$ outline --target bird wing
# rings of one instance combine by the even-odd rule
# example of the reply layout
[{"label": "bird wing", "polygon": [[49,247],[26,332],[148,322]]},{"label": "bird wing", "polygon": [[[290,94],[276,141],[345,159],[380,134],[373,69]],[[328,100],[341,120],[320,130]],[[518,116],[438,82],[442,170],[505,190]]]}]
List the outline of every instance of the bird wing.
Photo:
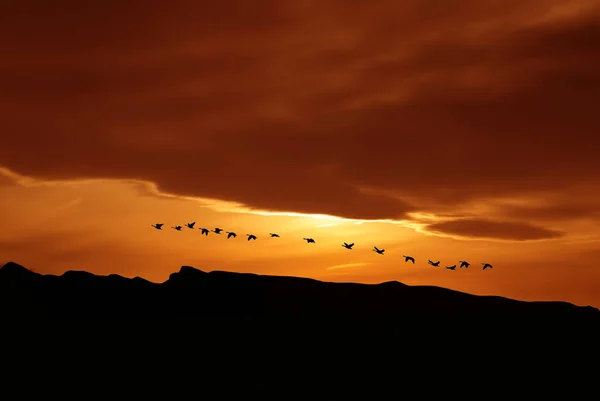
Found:
[{"label": "bird wing", "polygon": [[354,243],[352,243],[348,245],[351,247],[354,246]]}]

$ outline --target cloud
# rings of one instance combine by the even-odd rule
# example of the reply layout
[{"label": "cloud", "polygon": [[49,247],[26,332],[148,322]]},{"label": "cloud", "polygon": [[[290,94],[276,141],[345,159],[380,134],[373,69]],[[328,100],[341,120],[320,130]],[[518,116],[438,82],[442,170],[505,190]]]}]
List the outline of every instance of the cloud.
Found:
[{"label": "cloud", "polygon": [[[211,3],[183,1],[164,6],[160,1],[126,4],[109,0],[93,10],[73,2],[68,9],[15,5],[0,17],[0,35],[5,60],[0,67],[0,103],[7,116],[0,121],[0,159],[6,167],[23,174],[46,178],[125,178],[154,181],[163,192],[238,202],[259,209],[326,214],[359,219],[402,219],[414,212],[438,213],[469,202],[501,196],[528,197],[543,191],[557,192],[580,182],[600,191],[596,104],[600,94],[600,5],[589,1],[476,1],[454,0],[434,5],[425,1],[386,1],[368,7],[360,2],[245,2]],[[585,218],[588,211],[579,199],[567,199],[560,207],[579,208]],[[537,213],[543,218],[562,213],[554,204]],[[503,228],[505,238],[523,230]],[[530,237],[549,235],[528,231]],[[440,223],[448,229],[459,223]]]},{"label": "cloud", "polygon": [[372,264],[371,262],[363,262],[359,263],[354,263],[340,264],[327,267],[326,270],[333,270],[346,269],[356,267],[361,267],[366,266]]},{"label": "cloud", "polygon": [[519,241],[536,240],[559,238],[565,234],[561,232],[525,223],[488,221],[488,220],[466,219],[462,220],[446,221],[427,225],[427,230],[440,233],[460,236]]},{"label": "cloud", "polygon": [[546,205],[514,205],[501,207],[501,211],[503,215],[519,219],[533,219],[539,221],[557,221],[587,219],[600,219],[600,202],[589,202],[577,200],[573,200],[570,202],[558,202],[554,204]]}]

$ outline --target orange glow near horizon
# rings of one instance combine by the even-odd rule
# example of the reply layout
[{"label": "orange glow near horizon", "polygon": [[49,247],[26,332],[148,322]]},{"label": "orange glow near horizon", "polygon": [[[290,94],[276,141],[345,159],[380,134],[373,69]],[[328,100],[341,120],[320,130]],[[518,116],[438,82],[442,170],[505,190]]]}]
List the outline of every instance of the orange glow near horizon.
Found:
[{"label": "orange glow near horizon", "polygon": [[[321,280],[373,283],[391,280],[529,300],[561,300],[600,307],[600,147],[598,107],[600,96],[600,3],[596,0],[452,0],[296,1],[292,0],[164,1],[127,2],[106,0],[91,8],[84,2],[52,3],[34,0],[9,5],[0,16],[0,191],[0,261],[14,261],[39,272],[58,274],[71,269],[144,277],[158,283],[185,264],[201,269],[312,277]],[[180,233],[168,227],[192,221],[209,228],[219,227],[239,233],[235,240],[186,228]],[[452,272],[427,266],[427,258],[449,265],[466,258],[473,266]],[[402,254],[415,256],[417,265],[403,263]],[[384,257],[371,251],[374,245],[387,249]],[[342,242],[356,242],[354,251],[341,248]],[[256,233],[258,241],[246,242],[245,233]],[[159,221],[166,225],[162,232],[149,226]],[[494,269],[481,271],[481,262],[493,263]],[[269,231],[279,232],[281,239],[266,238]],[[301,241],[310,235],[316,244]]]},{"label": "orange glow near horizon", "polygon": [[[129,277],[140,276],[155,282],[162,282],[182,265],[190,265],[205,271],[221,270],[262,274],[310,277],[327,281],[376,283],[396,280],[412,285],[435,285],[477,294],[495,294],[527,300],[547,300],[562,299],[580,304],[600,305],[598,286],[600,272],[586,266],[586,252],[592,259],[595,243],[557,247],[556,240],[523,243],[487,240],[467,240],[422,233],[401,223],[357,221],[327,216],[295,215],[289,216],[260,211],[255,213],[219,211],[219,201],[180,199],[152,192],[147,184],[109,180],[57,182],[16,181],[14,176],[0,184],[0,198],[7,213],[0,239],[0,255],[6,261],[12,260],[43,274],[60,274],[68,270],[85,270],[98,274],[119,274]],[[200,230],[184,227],[180,233],[169,227],[196,221],[196,227],[220,227],[238,234],[237,238],[227,240],[224,234],[201,236]],[[441,260],[441,266],[456,264],[458,260],[468,260],[473,266],[452,272],[427,265],[427,259]],[[579,256],[581,262],[562,272],[563,260]],[[403,254],[415,256],[417,265],[403,262]],[[352,252],[341,247],[342,242],[356,242]],[[374,245],[387,250],[383,256],[371,252]],[[258,241],[247,242],[246,233],[257,234]],[[165,223],[162,232],[150,227],[157,222]],[[480,270],[483,262],[493,263],[494,269]],[[317,244],[305,244],[302,237],[313,237]],[[277,232],[281,238],[269,238],[268,232]]]}]

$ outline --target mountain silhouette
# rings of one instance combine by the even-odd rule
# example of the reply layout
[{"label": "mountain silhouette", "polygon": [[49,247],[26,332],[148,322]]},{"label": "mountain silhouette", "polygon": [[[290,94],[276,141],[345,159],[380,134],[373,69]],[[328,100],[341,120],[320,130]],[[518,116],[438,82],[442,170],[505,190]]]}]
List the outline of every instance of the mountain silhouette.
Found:
[{"label": "mountain silhouette", "polygon": [[164,319],[239,318],[249,321],[253,319],[292,319],[296,321],[316,324],[326,318],[347,322],[376,324],[380,327],[403,327],[412,331],[417,323],[439,323],[447,327],[451,324],[480,324],[510,325],[522,330],[524,325],[549,325],[559,327],[566,324],[571,328],[597,327],[600,322],[600,310],[589,306],[583,307],[564,302],[528,302],[493,296],[478,296],[433,286],[410,286],[395,281],[378,284],[332,283],[305,278],[263,275],[218,271],[206,272],[184,265],[163,283],[154,283],[138,277],[131,279],[117,275],[99,276],[83,271],[68,271],[60,276],[35,273],[16,263],[9,262],[0,269],[0,313],[6,317],[49,319]]}]

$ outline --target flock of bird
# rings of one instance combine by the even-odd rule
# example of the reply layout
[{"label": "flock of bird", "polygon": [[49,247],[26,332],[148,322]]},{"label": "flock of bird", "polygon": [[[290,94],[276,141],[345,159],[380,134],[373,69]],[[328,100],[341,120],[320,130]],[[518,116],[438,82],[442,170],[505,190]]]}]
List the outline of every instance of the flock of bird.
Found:
[{"label": "flock of bird", "polygon": [[[197,228],[201,231],[201,235],[209,236],[209,231],[220,235],[224,230],[221,228],[215,228],[213,231],[206,228]],[[469,262],[460,260],[459,268],[468,268],[472,265]],[[344,242],[341,246],[349,250],[353,250],[355,243],[348,243]],[[411,256],[403,255],[405,262],[411,262],[415,265],[415,258]],[[385,249],[381,249],[374,245],[373,251],[380,255],[384,255]],[[237,233],[230,231],[225,231],[228,239],[237,237]],[[435,267],[440,267],[440,260],[436,261],[428,260],[428,264]],[[257,236],[253,234],[246,234],[248,241],[257,240]],[[162,230],[163,222],[150,225],[158,230]],[[490,263],[482,263],[482,270],[486,270],[488,268],[494,268]],[[185,226],[190,229],[195,229],[195,222],[185,223]],[[458,265],[456,264],[449,266],[445,266],[446,269],[454,271]],[[304,238],[302,239],[308,243],[316,243],[313,238]],[[180,232],[184,227],[180,225],[170,227]],[[270,238],[279,238],[280,236],[276,233],[269,233]]]}]

